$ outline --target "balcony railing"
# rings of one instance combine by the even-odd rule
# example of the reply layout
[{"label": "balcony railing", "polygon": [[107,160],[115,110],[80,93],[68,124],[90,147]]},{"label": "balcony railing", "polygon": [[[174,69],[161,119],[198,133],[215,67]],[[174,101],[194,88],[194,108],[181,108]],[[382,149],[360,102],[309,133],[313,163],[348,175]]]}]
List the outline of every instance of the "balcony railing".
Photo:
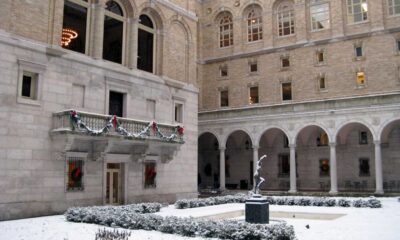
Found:
[{"label": "balcony railing", "polygon": [[183,138],[183,127],[165,124],[159,124],[153,121],[149,122],[118,117],[114,116],[83,112],[79,112],[72,110],[66,110],[57,113],[53,113],[53,132],[71,132],[95,136],[119,136],[117,135],[123,136],[129,139],[151,139],[177,143],[184,143]]}]

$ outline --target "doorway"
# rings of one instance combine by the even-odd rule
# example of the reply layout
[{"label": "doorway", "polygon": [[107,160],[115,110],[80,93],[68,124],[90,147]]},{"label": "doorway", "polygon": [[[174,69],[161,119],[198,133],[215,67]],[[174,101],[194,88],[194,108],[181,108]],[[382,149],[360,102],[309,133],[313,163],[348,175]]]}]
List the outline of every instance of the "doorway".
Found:
[{"label": "doorway", "polygon": [[121,172],[122,174],[121,168],[121,164],[119,163],[108,163],[107,165],[106,180],[106,204],[113,205],[123,204],[122,203],[122,189]]}]

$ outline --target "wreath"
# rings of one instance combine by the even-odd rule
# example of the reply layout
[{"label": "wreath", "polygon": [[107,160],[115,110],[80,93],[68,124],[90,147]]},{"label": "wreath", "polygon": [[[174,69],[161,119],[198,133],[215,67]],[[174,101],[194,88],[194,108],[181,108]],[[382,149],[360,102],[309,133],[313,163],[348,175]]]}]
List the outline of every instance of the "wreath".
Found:
[{"label": "wreath", "polygon": [[77,167],[73,169],[70,174],[71,179],[75,182],[80,182],[82,178],[83,174],[80,168],[78,167]]}]

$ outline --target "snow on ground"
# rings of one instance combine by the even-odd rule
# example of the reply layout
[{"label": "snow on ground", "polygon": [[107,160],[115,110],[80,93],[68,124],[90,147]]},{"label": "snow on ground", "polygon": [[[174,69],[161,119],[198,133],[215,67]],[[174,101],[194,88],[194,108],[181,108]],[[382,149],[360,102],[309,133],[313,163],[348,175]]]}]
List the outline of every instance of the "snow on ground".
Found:
[{"label": "snow on ground", "polygon": [[[270,205],[270,212],[288,212],[290,215],[298,213],[344,214],[345,215],[333,220],[315,220],[294,218],[281,218],[277,219],[273,218],[270,220],[284,220],[289,224],[294,226],[296,234],[299,240],[373,240],[377,239],[382,240],[400,240],[400,230],[399,226],[400,218],[400,202],[395,198],[380,198],[384,207],[379,209],[362,208],[322,207],[279,206],[275,205]],[[67,222],[62,214],[55,216],[0,222],[0,240],[82,240],[94,240],[95,232],[100,228],[105,227],[91,224],[73,223]],[[210,215],[221,214],[229,212],[236,212],[244,210],[244,204],[227,204],[223,205],[179,210],[171,206],[162,209],[158,214],[164,216],[171,215],[183,217],[205,217]],[[130,240],[189,240],[187,239],[198,240],[202,238],[193,238],[181,237],[176,235],[164,234],[155,231],[133,230]],[[305,228],[307,224],[310,228]]]}]

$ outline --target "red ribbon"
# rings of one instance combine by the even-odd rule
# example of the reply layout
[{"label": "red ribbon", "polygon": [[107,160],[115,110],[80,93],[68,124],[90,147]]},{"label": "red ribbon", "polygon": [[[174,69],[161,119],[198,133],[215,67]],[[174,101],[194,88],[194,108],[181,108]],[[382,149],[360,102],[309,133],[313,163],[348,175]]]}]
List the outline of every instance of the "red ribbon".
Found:
[{"label": "red ribbon", "polygon": [[184,131],[183,127],[178,126],[178,133],[181,137],[182,136]]},{"label": "red ribbon", "polygon": [[157,123],[155,122],[153,122],[152,127],[153,131],[156,132],[157,128]]}]

